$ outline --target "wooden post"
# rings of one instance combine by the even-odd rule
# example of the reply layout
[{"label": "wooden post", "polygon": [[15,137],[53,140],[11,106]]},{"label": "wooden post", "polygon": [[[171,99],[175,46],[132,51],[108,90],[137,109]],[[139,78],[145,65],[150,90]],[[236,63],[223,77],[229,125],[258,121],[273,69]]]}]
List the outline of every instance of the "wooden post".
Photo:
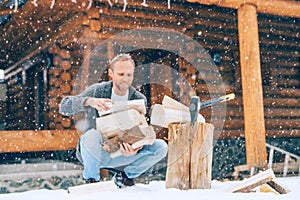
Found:
[{"label": "wooden post", "polygon": [[264,114],[263,99],[262,84],[260,62],[259,40],[258,35],[258,29],[257,14],[255,5],[243,4],[238,9],[238,27],[239,37],[241,69],[242,88],[244,111],[244,122],[245,130],[246,150],[247,164],[251,167],[264,167],[266,164],[266,152],[265,129]]},{"label": "wooden post", "polygon": [[193,128],[189,123],[184,123],[180,124],[178,123],[174,123],[169,125],[169,138],[168,146],[169,144],[168,162],[166,180],[166,188],[176,188],[185,190],[190,189],[207,189],[211,188],[211,172],[212,164],[213,142],[213,133],[214,127],[212,124],[196,122]]}]

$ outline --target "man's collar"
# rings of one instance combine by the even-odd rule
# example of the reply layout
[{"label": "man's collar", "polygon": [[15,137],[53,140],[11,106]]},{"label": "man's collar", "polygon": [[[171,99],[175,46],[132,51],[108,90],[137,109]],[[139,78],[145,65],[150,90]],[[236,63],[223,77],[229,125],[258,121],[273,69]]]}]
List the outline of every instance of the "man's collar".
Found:
[{"label": "man's collar", "polygon": [[[108,94],[110,94],[110,98],[111,96],[112,91],[113,83],[112,81],[108,81],[108,83],[109,83],[105,89]],[[132,86],[129,87],[128,100],[130,100],[132,95],[134,95],[134,94],[136,91],[136,89]]]}]

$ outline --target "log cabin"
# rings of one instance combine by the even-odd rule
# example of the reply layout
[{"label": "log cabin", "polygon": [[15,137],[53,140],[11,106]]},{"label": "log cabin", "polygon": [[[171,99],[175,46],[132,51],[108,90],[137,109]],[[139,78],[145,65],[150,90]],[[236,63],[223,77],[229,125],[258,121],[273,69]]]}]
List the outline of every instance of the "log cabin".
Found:
[{"label": "log cabin", "polygon": [[[213,107],[200,110],[201,114],[216,127],[215,140],[215,157],[214,164],[217,172],[231,170],[233,166],[245,163],[249,165],[262,167],[266,165],[266,141],[276,144],[299,155],[300,129],[300,22],[300,2],[295,0],[247,0],[243,1],[235,0],[222,1],[206,0],[182,0],[170,1],[148,0],[145,5],[142,1],[121,1],[114,3],[103,0],[82,0],[72,1],[68,0],[46,1],[42,3],[38,1],[24,0],[13,6],[9,0],[0,3],[0,68],[4,70],[4,80],[7,87],[6,98],[0,101],[1,109],[0,153],[17,152],[31,152],[65,150],[74,149],[81,133],[76,127],[78,119],[64,116],[58,113],[58,106],[64,96],[76,94],[90,84],[108,80],[107,63],[112,57],[121,52],[130,53],[137,63],[136,76],[140,80],[148,80],[143,83],[138,81],[133,84],[147,96],[149,108],[156,103],[161,103],[164,95],[168,95],[187,105],[191,95],[197,95],[203,101],[222,94],[235,93],[235,100],[227,102],[221,111]],[[167,48],[152,44],[147,35],[149,28],[154,31],[170,30],[177,35],[191,39],[176,51],[177,45]],[[193,64],[200,60],[210,60],[217,69],[217,74]],[[157,127],[157,137],[163,138],[168,134],[167,130]],[[222,81],[221,85],[216,84],[216,79]],[[134,33],[141,34],[130,37]]]}]

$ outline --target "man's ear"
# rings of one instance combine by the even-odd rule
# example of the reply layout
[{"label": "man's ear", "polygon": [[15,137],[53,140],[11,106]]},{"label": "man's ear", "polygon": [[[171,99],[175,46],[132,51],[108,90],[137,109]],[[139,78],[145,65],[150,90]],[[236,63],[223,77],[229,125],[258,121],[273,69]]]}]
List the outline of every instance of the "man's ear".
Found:
[{"label": "man's ear", "polygon": [[113,77],[113,73],[112,69],[109,68],[108,70],[108,74],[111,79]]}]

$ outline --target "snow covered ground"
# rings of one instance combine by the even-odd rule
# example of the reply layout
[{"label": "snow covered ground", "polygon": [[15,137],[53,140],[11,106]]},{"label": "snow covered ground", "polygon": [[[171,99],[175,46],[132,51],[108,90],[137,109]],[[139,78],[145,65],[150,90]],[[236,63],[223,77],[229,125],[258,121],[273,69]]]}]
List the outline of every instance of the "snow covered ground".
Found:
[{"label": "snow covered ground", "polygon": [[3,200],[83,200],[109,199],[132,200],[147,200],[170,199],[174,200],[181,199],[191,200],[196,199],[206,199],[213,200],[211,199],[234,200],[274,200],[280,199],[289,200],[296,200],[300,199],[300,176],[297,177],[281,178],[276,179],[281,185],[291,190],[291,193],[278,195],[271,193],[263,193],[259,192],[251,193],[232,193],[223,191],[227,188],[238,182],[234,181],[223,182],[213,181],[212,184],[212,189],[204,190],[192,190],[184,191],[176,189],[165,189],[165,181],[154,181],[149,184],[150,185],[138,184],[134,187],[123,189],[118,189],[113,191],[89,192],[83,195],[75,194],[68,194],[66,190],[46,190],[46,189],[30,191],[18,193],[0,194],[0,199]]}]

